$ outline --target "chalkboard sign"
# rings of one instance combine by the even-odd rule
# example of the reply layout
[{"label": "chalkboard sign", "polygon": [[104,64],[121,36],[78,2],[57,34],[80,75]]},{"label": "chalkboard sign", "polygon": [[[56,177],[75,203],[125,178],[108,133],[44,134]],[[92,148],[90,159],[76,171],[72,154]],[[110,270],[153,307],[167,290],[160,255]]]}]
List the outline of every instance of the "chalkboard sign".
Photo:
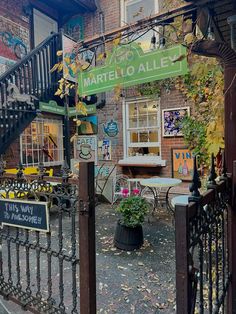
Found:
[{"label": "chalkboard sign", "polygon": [[29,229],[32,230],[48,232],[49,230],[49,221],[48,204],[45,202],[41,202],[21,200],[1,199],[0,202],[0,221],[3,225],[7,225],[12,226]]}]

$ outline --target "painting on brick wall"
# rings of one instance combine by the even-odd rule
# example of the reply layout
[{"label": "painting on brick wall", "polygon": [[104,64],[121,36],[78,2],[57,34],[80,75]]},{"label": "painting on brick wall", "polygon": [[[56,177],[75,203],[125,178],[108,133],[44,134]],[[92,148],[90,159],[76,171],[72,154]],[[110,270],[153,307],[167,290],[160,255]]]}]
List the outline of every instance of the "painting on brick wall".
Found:
[{"label": "painting on brick wall", "polygon": [[106,139],[103,140],[98,142],[98,156],[99,160],[111,160],[111,141]]},{"label": "painting on brick wall", "polygon": [[0,16],[0,74],[6,71],[10,67],[17,61],[22,58],[26,55],[29,49],[29,30],[21,25],[14,22],[6,17]]},{"label": "painting on brick wall", "polygon": [[192,179],[193,171],[193,157],[191,152],[186,148],[172,148],[172,176],[179,179],[188,181]]},{"label": "painting on brick wall", "polygon": [[190,114],[190,108],[188,107],[184,107],[182,108],[176,108],[166,109],[162,110],[162,134],[164,137],[179,136],[183,136],[181,129],[181,123],[183,119],[185,116]]}]

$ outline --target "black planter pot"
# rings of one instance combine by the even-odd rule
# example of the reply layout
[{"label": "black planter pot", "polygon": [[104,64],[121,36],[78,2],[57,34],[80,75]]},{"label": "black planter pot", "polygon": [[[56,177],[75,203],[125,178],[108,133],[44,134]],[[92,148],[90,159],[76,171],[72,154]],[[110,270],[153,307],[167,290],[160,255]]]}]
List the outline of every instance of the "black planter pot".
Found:
[{"label": "black planter pot", "polygon": [[114,240],[114,245],[118,248],[124,250],[129,251],[140,248],[142,246],[143,242],[143,230],[141,225],[131,228],[133,227],[128,227],[123,225],[118,221],[117,223]]}]

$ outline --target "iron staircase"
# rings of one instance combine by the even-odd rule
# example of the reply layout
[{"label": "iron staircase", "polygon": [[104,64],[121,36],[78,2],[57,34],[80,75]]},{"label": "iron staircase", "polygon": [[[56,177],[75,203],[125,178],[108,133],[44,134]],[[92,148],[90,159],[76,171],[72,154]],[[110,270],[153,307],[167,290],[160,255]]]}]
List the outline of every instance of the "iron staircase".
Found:
[{"label": "iron staircase", "polygon": [[61,49],[62,45],[61,34],[52,34],[20,61],[2,75],[0,77],[0,155],[4,153],[13,141],[17,139],[27,126],[32,122],[39,112],[39,101],[47,102],[50,100],[55,98],[54,94],[57,88],[57,83],[60,75],[56,72],[51,73],[50,70],[58,60],[57,51]]}]

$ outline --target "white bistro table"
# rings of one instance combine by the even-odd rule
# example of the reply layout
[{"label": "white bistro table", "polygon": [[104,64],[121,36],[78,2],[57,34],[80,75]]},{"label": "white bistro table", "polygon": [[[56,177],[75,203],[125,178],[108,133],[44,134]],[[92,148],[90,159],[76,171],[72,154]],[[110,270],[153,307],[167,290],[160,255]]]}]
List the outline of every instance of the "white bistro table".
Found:
[{"label": "white bistro table", "polygon": [[161,188],[167,188],[165,196],[166,206],[169,211],[173,213],[173,210],[169,201],[169,192],[171,188],[178,185],[182,183],[182,180],[173,178],[151,178],[149,179],[144,179],[140,181],[140,184],[148,188],[152,194],[154,199],[153,210],[156,210],[160,204],[160,192]]}]

